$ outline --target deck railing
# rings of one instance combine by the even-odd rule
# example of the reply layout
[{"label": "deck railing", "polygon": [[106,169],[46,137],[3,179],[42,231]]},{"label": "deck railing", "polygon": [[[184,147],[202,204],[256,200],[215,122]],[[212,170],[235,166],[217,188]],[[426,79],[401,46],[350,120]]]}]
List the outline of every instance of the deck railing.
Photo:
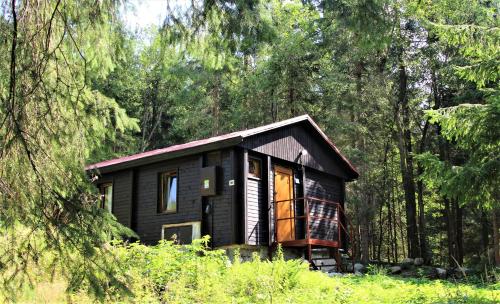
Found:
[{"label": "deck railing", "polygon": [[[274,242],[280,243],[284,246],[304,246],[313,245],[338,248],[342,248],[343,242],[348,240],[352,244],[352,231],[345,226],[349,226],[352,230],[352,225],[347,225],[349,221],[345,214],[341,204],[337,202],[313,197],[305,197],[273,202],[272,206],[273,230]],[[283,210],[288,211],[289,214],[283,215]],[[343,240],[343,236],[348,239]],[[351,256],[355,253],[351,251]]]}]

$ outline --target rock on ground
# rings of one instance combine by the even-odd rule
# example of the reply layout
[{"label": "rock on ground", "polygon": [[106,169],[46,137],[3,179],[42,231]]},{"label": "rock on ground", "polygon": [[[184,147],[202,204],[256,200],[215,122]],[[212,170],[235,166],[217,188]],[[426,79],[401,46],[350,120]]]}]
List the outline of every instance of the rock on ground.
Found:
[{"label": "rock on ground", "polygon": [[360,263],[356,263],[355,265],[354,263],[354,271],[355,273],[358,272],[362,273],[365,269],[365,266],[364,265]]},{"label": "rock on ground", "polygon": [[435,269],[437,274],[438,278],[443,279],[445,279],[447,275],[447,273],[446,269],[438,268]]},{"label": "rock on ground", "polygon": [[401,263],[402,270],[403,269],[409,269],[413,266],[414,262],[414,259],[410,258],[405,258]]},{"label": "rock on ground", "polygon": [[354,271],[352,263],[348,262],[350,263],[347,263],[345,266],[346,271],[348,272],[352,272]]},{"label": "rock on ground", "polygon": [[424,263],[424,259],[422,258],[415,258],[414,261],[414,265],[417,266],[422,266]]},{"label": "rock on ground", "polygon": [[393,266],[389,268],[392,275],[393,274],[397,274],[401,273],[402,269],[401,266]]}]

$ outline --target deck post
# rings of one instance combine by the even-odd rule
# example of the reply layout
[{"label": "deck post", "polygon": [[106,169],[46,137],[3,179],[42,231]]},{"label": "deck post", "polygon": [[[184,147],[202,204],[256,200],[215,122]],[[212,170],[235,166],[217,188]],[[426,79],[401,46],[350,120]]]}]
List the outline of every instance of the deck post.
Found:
[{"label": "deck post", "polygon": [[338,202],[336,205],[337,209],[336,211],[338,234],[338,248],[342,248],[342,244],[341,229],[340,212],[340,206]]},{"label": "deck post", "polygon": [[311,266],[313,265],[312,260],[312,246],[313,245],[309,244],[307,246],[307,259]]},{"label": "deck post", "polygon": [[340,247],[336,248],[336,251],[335,256],[337,272],[341,272],[342,270],[342,262],[340,254]]},{"label": "deck post", "polygon": [[309,213],[309,201],[308,199],[304,199],[305,203],[306,219],[306,229],[307,247],[307,258],[310,264],[312,265],[312,246],[310,242],[310,235],[309,218],[310,214]]},{"label": "deck post", "polygon": [[309,201],[308,199],[304,199],[305,203],[305,208],[306,222],[305,220],[306,228],[306,235],[307,241],[309,244],[310,236],[310,232],[309,219],[310,215],[309,208]]}]

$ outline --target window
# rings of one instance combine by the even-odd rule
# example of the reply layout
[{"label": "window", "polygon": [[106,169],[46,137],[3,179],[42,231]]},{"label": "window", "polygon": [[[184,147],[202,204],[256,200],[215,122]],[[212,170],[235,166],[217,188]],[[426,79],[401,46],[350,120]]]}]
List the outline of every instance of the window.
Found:
[{"label": "window", "polygon": [[187,223],[170,224],[162,225],[161,238],[167,240],[174,240],[178,243],[183,244],[188,244],[192,242],[192,240],[199,239],[201,236],[201,222],[185,222]]},{"label": "window", "polygon": [[170,172],[166,173],[160,173],[159,190],[159,196],[158,213],[173,213],[177,211],[177,190],[178,178],[176,172]]},{"label": "window", "polygon": [[113,203],[112,199],[113,191],[113,187],[112,183],[107,183],[105,184],[101,184],[100,187],[100,192],[101,196],[100,207],[112,212],[112,203]]},{"label": "window", "polygon": [[261,176],[261,162],[259,159],[253,158],[249,158],[248,161],[248,176],[251,177],[256,178],[260,178]]}]

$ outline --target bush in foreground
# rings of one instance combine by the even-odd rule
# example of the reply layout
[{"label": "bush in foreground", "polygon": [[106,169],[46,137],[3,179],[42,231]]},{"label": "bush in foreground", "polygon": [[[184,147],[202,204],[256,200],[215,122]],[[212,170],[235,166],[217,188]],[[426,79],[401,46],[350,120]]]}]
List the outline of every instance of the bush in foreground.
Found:
[{"label": "bush in foreground", "polygon": [[[434,281],[410,279],[398,279],[382,275],[330,277],[323,273],[309,271],[307,264],[297,260],[285,261],[279,252],[274,261],[263,261],[256,257],[251,262],[239,263],[237,256],[233,264],[222,250],[207,251],[204,245],[209,240],[203,239],[192,245],[180,246],[168,241],[164,241],[155,246],[145,246],[137,243],[131,244],[114,244],[112,250],[116,265],[123,270],[121,279],[125,280],[132,295],[126,295],[120,290],[112,290],[101,300],[109,302],[142,303],[310,303],[498,303],[500,299],[500,285],[479,286],[470,284],[455,284],[445,281]],[[61,302],[88,303],[96,300],[83,293],[85,286],[68,294],[64,293],[65,282],[56,274],[52,276],[39,271],[39,275],[32,287],[20,291],[18,300],[25,302]]]}]

